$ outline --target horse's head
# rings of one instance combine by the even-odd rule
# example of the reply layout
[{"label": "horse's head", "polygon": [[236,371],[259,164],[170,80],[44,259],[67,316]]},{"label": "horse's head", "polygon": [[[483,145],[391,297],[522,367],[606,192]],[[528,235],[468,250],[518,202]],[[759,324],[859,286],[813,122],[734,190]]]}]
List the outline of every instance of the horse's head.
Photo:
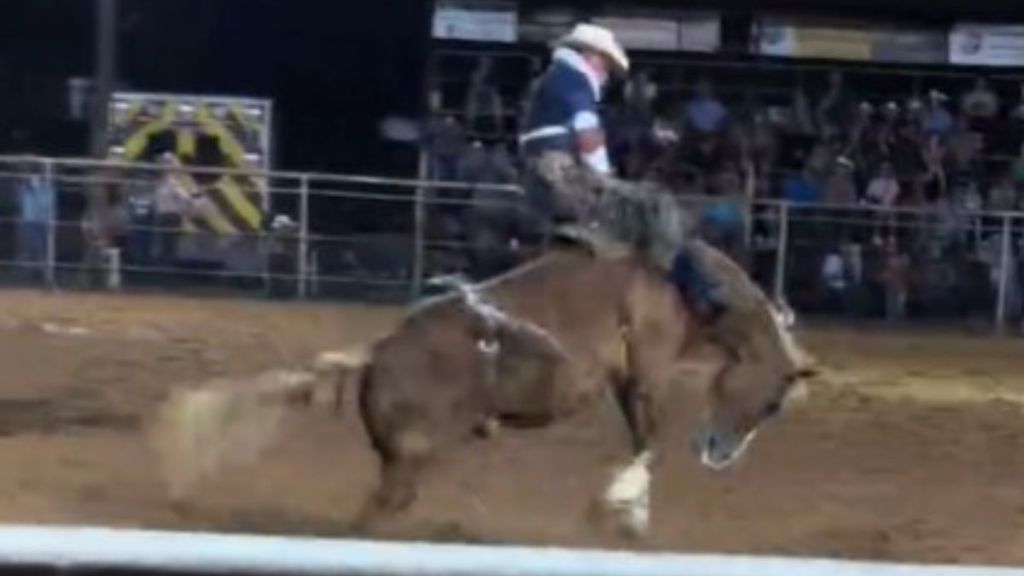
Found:
[{"label": "horse's head", "polygon": [[812,377],[817,373],[816,361],[794,341],[791,331],[795,318],[788,306],[771,309],[771,332],[733,355],[713,380],[709,391],[706,416],[695,439],[695,447],[703,464],[716,469],[724,469],[736,461],[755,436],[760,425],[779,414],[791,389],[803,380]]}]

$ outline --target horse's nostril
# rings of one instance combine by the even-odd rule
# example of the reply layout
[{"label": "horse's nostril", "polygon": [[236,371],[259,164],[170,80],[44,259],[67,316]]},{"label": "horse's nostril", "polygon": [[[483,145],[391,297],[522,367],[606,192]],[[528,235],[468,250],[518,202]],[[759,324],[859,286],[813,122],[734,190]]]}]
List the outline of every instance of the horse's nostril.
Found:
[{"label": "horse's nostril", "polygon": [[708,452],[712,453],[717,449],[718,442],[714,434],[708,434],[705,440],[705,447]]}]

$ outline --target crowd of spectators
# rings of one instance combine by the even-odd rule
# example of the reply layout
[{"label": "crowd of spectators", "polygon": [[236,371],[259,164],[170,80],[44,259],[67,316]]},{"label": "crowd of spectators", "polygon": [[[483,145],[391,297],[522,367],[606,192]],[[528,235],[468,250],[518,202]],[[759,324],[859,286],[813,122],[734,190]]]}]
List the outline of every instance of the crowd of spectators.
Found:
[{"label": "crowd of spectators", "polygon": [[[778,208],[751,209],[753,200],[786,200],[790,205],[790,269],[786,286],[809,307],[898,318],[908,314],[961,314],[991,310],[1000,269],[1001,225],[979,212],[1013,212],[1024,208],[1024,86],[1003,78],[921,76],[912,90],[888,90],[885,82],[857,84],[858,75],[837,70],[800,74],[799,80],[766,96],[757,86],[717,85],[713,67],[703,71],[673,70],[671,79],[664,68],[640,66],[606,101],[604,113],[613,160],[621,178],[659,180],[684,197],[705,197],[703,219],[714,239],[744,259],[767,284],[774,269],[768,258],[778,240]],[[517,182],[518,173],[514,152],[516,121],[542,62],[534,58],[512,85],[487,56],[478,59],[462,94],[436,89],[428,142],[433,179],[479,184]],[[1020,310],[1015,289],[1008,310]],[[1016,226],[1012,250],[1018,254]]]}]

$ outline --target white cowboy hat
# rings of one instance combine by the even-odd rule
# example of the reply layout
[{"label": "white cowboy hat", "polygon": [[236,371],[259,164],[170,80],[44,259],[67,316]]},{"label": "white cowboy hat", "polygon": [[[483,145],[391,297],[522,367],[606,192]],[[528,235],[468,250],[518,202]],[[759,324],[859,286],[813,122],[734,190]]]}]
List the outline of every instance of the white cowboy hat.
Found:
[{"label": "white cowboy hat", "polygon": [[571,32],[556,41],[555,46],[564,46],[577,49],[586,49],[595,51],[607,57],[619,73],[625,74],[629,71],[630,65],[629,59],[624,49],[617,40],[612,32],[606,28],[592,24],[580,23],[575,26]]}]

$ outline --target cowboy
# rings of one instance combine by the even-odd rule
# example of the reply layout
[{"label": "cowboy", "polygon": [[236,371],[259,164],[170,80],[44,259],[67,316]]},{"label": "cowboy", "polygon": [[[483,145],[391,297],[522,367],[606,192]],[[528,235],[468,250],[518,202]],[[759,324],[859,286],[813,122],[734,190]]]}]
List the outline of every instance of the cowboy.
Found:
[{"label": "cowboy", "polygon": [[625,249],[637,252],[665,272],[710,325],[732,305],[731,290],[717,265],[706,263],[709,247],[696,237],[696,218],[684,210],[669,193],[651,184],[625,182],[614,177],[599,113],[601,95],[611,76],[623,76],[629,71],[629,59],[611,31],[593,24],[580,24],[555,43],[551,64],[538,81],[529,102],[524,132],[518,140],[526,169],[525,189],[531,205],[551,233],[583,242],[600,255],[621,254]]}]

